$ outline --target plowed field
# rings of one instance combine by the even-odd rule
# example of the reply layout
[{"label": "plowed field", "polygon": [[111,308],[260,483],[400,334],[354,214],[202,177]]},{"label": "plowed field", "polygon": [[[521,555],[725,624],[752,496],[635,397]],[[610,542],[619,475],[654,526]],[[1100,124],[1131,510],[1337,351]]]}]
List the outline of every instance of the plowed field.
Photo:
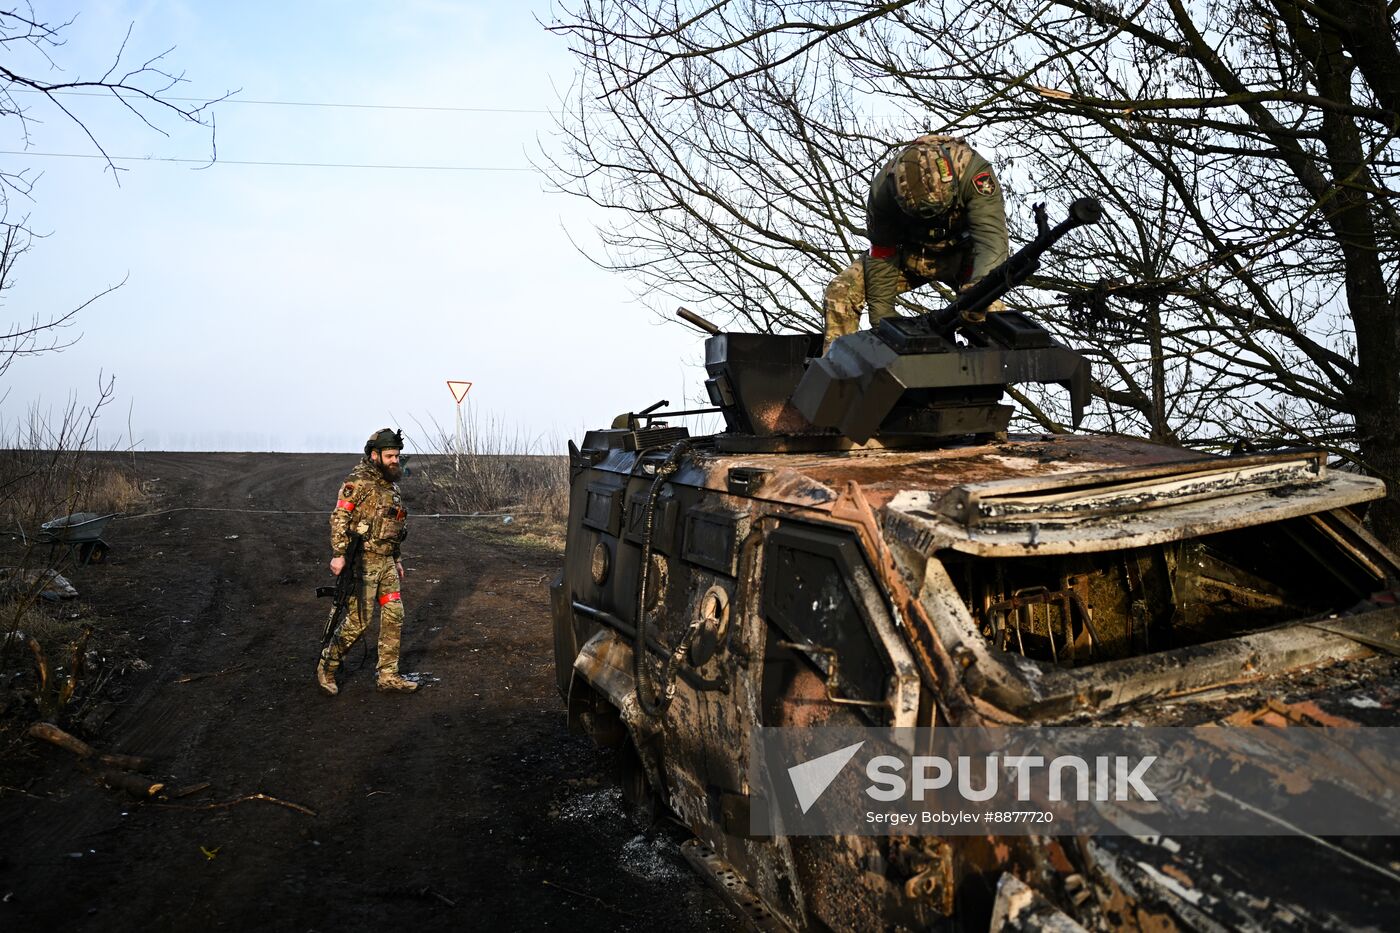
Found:
[{"label": "plowed field", "polygon": [[[112,713],[89,739],[103,750],[152,757],[154,778],[174,788],[211,783],[185,798],[139,802],[104,787],[65,752],[23,737],[0,746],[0,930],[435,930],[568,928],[679,931],[734,928],[727,911],[680,859],[674,828],[639,834],[624,818],[606,754],[567,732],[553,677],[546,587],[560,556],[513,535],[497,521],[412,518],[405,552],[403,669],[421,672],[426,687],[411,695],[380,694],[373,686],[373,657],[330,699],[317,692],[312,673],[328,602],[314,599],[314,586],[330,583],[326,517],[354,455],[226,454],[141,454],[136,468],[156,493],[146,511],[176,510],[113,522],[108,561],[69,574],[81,595],[75,607],[107,620],[92,645],[114,644],[141,661],[120,680]],[[415,478],[403,485],[412,510]]]}]

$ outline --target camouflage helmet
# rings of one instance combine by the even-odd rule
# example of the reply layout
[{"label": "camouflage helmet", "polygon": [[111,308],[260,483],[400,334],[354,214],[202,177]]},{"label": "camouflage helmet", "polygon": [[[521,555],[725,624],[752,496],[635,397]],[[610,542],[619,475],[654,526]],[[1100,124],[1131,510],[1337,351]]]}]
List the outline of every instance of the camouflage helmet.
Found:
[{"label": "camouflage helmet", "polygon": [[367,441],[364,448],[364,453],[367,458],[373,450],[380,450],[391,449],[402,450],[404,445],[402,432],[386,427],[375,432]]},{"label": "camouflage helmet", "polygon": [[935,220],[956,208],[960,176],[971,162],[972,150],[962,138],[926,134],[919,137],[906,146],[892,162],[895,201],[906,215],[924,220]]}]

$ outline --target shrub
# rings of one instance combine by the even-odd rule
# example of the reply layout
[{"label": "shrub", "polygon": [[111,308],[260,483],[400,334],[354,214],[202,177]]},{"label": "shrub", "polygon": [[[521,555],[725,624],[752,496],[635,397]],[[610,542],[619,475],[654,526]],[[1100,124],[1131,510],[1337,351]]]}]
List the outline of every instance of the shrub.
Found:
[{"label": "shrub", "polygon": [[531,438],[493,418],[483,423],[470,415],[457,433],[447,432],[434,422],[433,431],[421,430],[428,440],[413,457],[410,467],[423,478],[426,490],[417,511],[465,513],[508,512],[536,516],[548,522],[561,523],[567,515],[569,489],[567,456],[541,452],[547,447],[539,438]]}]

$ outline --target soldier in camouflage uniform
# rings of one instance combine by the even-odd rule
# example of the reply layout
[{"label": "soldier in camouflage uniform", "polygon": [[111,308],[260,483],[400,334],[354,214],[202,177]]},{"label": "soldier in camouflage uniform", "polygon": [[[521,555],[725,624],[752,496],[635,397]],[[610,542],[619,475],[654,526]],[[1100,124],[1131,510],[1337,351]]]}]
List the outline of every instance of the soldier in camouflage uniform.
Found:
[{"label": "soldier in camouflage uniform", "polygon": [[[977,281],[1008,258],[1008,240],[1002,191],[991,166],[961,138],[925,134],[904,147],[874,176],[868,197],[866,226],[872,247],[831,282],[825,293],[825,343],[858,329],[861,305],[868,305],[870,326],[893,314],[897,295],[937,279],[961,290]],[[1002,310],[999,301],[988,310]]]},{"label": "soldier in camouflage uniform", "polygon": [[337,694],[336,673],[342,660],[368,627],[376,604],[380,610],[376,685],[382,691],[413,692],[419,684],[398,674],[398,667],[403,608],[399,589],[404,570],[399,559],[401,542],[406,538],[406,513],[397,482],[403,473],[399,461],[403,446],[402,433],[386,428],[375,433],[364,446],[365,455],[343,483],[330,522],[333,557],[329,569],[338,576],[345,568],[351,529],[363,536],[363,575],[358,597],[351,598],[348,615],[317,663],[316,677],[319,687],[329,695]]}]

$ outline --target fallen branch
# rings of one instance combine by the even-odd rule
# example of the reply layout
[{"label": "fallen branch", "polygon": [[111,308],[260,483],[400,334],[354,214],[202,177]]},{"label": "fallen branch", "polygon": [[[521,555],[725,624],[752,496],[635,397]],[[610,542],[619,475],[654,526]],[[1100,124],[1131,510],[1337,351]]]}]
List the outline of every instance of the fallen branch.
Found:
[{"label": "fallen branch", "polygon": [[254,793],[226,801],[201,805],[155,804],[158,808],[194,811],[201,811],[225,808],[249,801],[261,800],[311,816],[317,816],[316,811],[304,806],[277,798],[261,793]]},{"label": "fallen branch", "polygon": [[374,892],[377,896],[388,898],[419,898],[424,899],[433,898],[452,908],[457,908],[458,903],[430,886],[420,886],[409,885],[389,888]]},{"label": "fallen branch", "polygon": [[6,785],[0,785],[0,796],[7,792],[15,793],[35,799],[47,800],[55,802],[59,802],[58,798],[40,795],[23,789]]},{"label": "fallen branch", "polygon": [[8,759],[13,752],[25,741],[25,735],[21,734],[15,737],[7,747],[0,751],[0,761]]},{"label": "fallen branch", "polygon": [[164,783],[152,781],[124,771],[112,770],[100,770],[99,777],[107,787],[124,791],[136,799],[144,800],[154,796],[164,789]]},{"label": "fallen branch", "polygon": [[182,787],[172,791],[167,796],[173,799],[183,798],[200,792],[210,787],[212,783],[205,781]]},{"label": "fallen branch", "polygon": [[114,754],[102,754],[86,743],[49,722],[36,722],[29,728],[28,733],[31,737],[45,741],[64,749],[82,759],[93,759],[102,765],[121,770],[146,772],[152,767],[150,759],[137,756]]},{"label": "fallen branch", "polygon": [[221,676],[246,670],[247,664],[240,664],[228,669],[220,671],[187,674],[177,678],[174,682],[178,684],[190,683],[209,678]]},{"label": "fallen branch", "polygon": [[549,880],[545,878],[542,883],[560,890],[572,895],[592,901],[609,910],[627,916],[638,916],[634,913],[617,907],[598,897]]}]

